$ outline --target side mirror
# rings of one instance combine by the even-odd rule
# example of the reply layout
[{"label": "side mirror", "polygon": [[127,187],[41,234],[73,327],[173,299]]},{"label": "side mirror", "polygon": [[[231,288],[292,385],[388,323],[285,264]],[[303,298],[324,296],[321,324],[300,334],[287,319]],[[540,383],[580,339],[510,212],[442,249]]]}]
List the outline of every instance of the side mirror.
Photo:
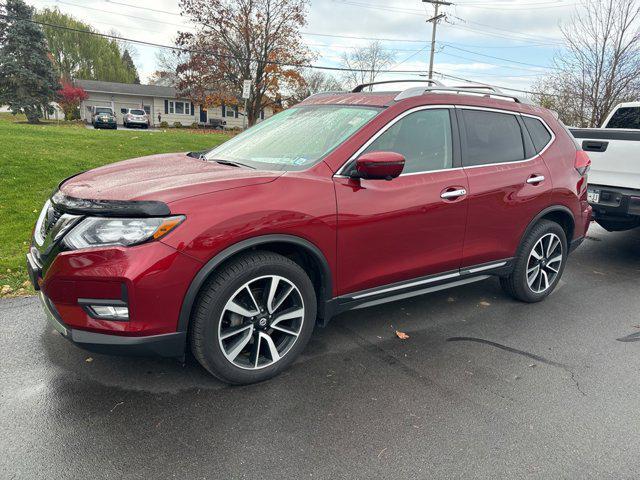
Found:
[{"label": "side mirror", "polygon": [[394,152],[384,151],[377,151],[363,154],[356,160],[355,169],[351,176],[352,178],[373,179],[379,179],[390,180],[399,176],[402,172],[405,162],[405,158],[400,154]]}]

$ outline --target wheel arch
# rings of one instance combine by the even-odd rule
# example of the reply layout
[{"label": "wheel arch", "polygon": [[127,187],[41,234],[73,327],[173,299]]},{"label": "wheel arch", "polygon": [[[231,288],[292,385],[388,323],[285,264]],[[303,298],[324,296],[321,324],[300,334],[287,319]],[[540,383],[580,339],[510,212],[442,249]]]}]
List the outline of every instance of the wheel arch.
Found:
[{"label": "wheel arch", "polygon": [[311,279],[316,289],[316,295],[318,302],[318,316],[324,319],[326,302],[332,297],[333,287],[332,273],[327,259],[319,248],[308,240],[296,236],[283,234],[270,234],[246,239],[230,246],[217,254],[202,267],[192,280],[183,300],[178,321],[177,332],[187,332],[191,316],[198,295],[202,287],[209,277],[227,262],[239,254],[252,250],[260,249],[279,253],[292,259],[308,272],[311,268]]},{"label": "wheel arch", "polygon": [[546,208],[537,214],[528,225],[521,237],[519,245],[521,245],[524,240],[532,229],[539,221],[544,219],[553,221],[561,226],[565,232],[567,243],[570,244],[572,240],[575,229],[575,218],[572,212],[568,207],[561,205],[555,205]]}]

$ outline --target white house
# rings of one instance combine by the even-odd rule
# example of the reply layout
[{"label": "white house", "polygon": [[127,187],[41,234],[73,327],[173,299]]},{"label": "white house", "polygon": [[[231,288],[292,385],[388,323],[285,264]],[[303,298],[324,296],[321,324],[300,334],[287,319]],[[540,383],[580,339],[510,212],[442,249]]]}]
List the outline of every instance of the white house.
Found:
[{"label": "white house", "polygon": [[[90,122],[90,107],[95,106],[107,106],[112,108],[116,114],[118,124],[122,124],[124,110],[128,108],[142,108],[149,114],[153,125],[157,126],[162,122],[167,122],[171,127],[176,122],[180,122],[184,126],[190,126],[195,123],[202,125],[209,124],[211,120],[226,120],[226,128],[243,127],[243,109],[233,106],[222,106],[206,109],[192,103],[188,100],[179,97],[174,87],[167,86],[130,84],[89,80],[74,80],[75,85],[83,88],[88,96],[87,100],[83,101],[80,108],[81,119]],[[261,114],[260,120],[273,116],[273,110],[267,106]]]}]

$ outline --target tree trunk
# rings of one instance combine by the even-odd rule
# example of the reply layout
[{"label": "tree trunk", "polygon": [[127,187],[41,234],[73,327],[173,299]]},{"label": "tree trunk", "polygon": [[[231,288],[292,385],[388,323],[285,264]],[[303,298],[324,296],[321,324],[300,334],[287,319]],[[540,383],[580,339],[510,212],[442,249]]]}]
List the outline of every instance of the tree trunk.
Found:
[{"label": "tree trunk", "polygon": [[39,122],[40,116],[40,111],[38,107],[26,107],[28,108],[24,108],[24,110],[27,120],[29,124],[37,124],[41,122]]}]

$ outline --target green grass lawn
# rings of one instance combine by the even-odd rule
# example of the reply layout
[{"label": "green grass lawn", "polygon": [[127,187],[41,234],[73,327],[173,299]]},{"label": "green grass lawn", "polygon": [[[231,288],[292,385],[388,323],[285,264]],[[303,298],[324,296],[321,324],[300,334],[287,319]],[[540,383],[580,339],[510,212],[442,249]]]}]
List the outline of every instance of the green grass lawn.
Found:
[{"label": "green grass lawn", "polygon": [[88,129],[83,125],[72,123],[33,125],[23,123],[24,119],[7,114],[0,114],[0,286],[9,285],[14,293],[23,294],[27,277],[25,258],[33,227],[44,202],[61,180],[75,173],[125,159],[158,153],[200,150],[216,146],[230,137],[224,134],[209,134],[197,133],[187,130],[148,131],[98,130]]}]

